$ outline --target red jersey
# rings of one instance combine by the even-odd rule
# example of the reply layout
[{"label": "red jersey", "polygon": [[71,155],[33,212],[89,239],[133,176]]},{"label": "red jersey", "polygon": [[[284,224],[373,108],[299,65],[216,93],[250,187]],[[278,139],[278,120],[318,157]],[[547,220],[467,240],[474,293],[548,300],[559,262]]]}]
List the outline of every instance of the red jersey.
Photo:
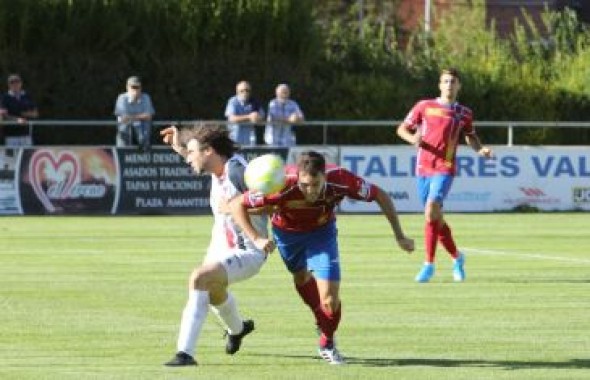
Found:
[{"label": "red jersey", "polygon": [[455,158],[461,132],[467,135],[475,135],[475,130],[472,123],[473,119],[472,110],[456,102],[450,105],[442,104],[439,99],[431,99],[418,102],[407,115],[405,122],[412,131],[419,129],[422,135],[422,142],[418,150],[417,163],[417,176],[429,176],[437,174],[455,174]]},{"label": "red jersey", "polygon": [[248,208],[254,208],[272,205],[277,206],[272,216],[272,224],[279,229],[294,232],[308,232],[316,229],[335,219],[335,207],[346,197],[362,201],[370,202],[374,200],[378,191],[376,186],[368,182],[345,169],[337,166],[329,165],[326,169],[326,181],[320,195],[316,201],[312,203],[305,202],[305,198],[298,185],[298,171],[296,166],[286,166],[286,184],[282,191],[276,194],[265,196],[259,193],[249,192],[244,193],[243,200],[243,205]]}]

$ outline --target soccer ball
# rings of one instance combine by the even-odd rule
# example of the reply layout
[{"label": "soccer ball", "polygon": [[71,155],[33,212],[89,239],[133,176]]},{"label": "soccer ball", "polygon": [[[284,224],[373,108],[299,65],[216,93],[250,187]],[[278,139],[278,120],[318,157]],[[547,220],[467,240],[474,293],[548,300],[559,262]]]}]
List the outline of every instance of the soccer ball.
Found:
[{"label": "soccer ball", "polygon": [[245,170],[244,177],[246,184],[251,191],[259,192],[267,195],[277,192],[282,189],[285,183],[284,162],[277,154],[266,154],[255,158],[249,162]]}]

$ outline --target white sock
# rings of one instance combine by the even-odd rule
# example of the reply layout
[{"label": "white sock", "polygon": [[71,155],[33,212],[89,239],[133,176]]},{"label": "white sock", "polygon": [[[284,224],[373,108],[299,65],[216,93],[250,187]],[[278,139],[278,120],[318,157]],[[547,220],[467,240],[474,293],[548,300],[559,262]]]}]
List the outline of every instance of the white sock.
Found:
[{"label": "white sock", "polygon": [[196,343],[200,334],[202,327],[207,315],[209,300],[209,294],[207,291],[197,290],[191,290],[189,294],[189,298],[183,312],[177,344],[177,349],[190,355],[194,356],[196,349]]},{"label": "white sock", "polygon": [[227,328],[230,335],[236,335],[242,332],[243,328],[243,320],[239,313],[237,309],[237,303],[231,292],[228,292],[228,295],[226,301],[218,305],[211,305],[211,308],[214,313]]}]

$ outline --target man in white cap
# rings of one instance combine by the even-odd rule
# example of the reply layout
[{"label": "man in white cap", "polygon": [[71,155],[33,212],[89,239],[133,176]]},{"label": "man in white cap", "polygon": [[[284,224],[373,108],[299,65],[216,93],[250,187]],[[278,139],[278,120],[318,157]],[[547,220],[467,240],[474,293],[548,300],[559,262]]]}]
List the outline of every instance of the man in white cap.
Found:
[{"label": "man in white cap", "polygon": [[228,127],[231,139],[243,146],[254,146],[257,144],[256,131],[256,124],[264,120],[265,113],[263,108],[259,102],[252,96],[252,88],[249,82],[242,80],[236,84],[236,95],[231,97],[227,103],[225,111],[225,116],[229,122]]},{"label": "man in white cap", "polygon": [[132,76],[127,79],[126,86],[127,91],[119,95],[116,101],[114,113],[117,117],[118,125],[116,140],[117,147],[123,147],[133,145],[134,135],[138,145],[144,151],[149,149],[151,133],[151,122],[155,111],[150,96],[146,93],[142,91],[142,86],[140,78],[136,76]]}]

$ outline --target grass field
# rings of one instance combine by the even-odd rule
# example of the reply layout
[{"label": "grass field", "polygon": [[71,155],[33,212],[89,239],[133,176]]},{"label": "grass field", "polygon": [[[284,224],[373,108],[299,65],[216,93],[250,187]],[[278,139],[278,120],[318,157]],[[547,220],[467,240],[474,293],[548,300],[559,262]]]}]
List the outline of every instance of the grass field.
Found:
[{"label": "grass field", "polygon": [[467,252],[467,283],[453,284],[449,257],[439,249],[437,273],[430,284],[416,284],[413,279],[423,259],[421,215],[401,215],[407,233],[417,239],[418,251],[410,257],[396,248],[383,216],[339,216],[342,275],[343,318],[337,340],[349,365],[332,367],[318,359],[312,317],[293,291],[290,278],[277,255],[272,257],[257,277],[233,287],[244,315],[256,319],[256,331],[245,340],[241,351],[234,356],[224,355],[222,332],[214,317],[209,315],[199,345],[198,368],[169,369],[161,365],[174,354],[179,318],[186,299],[186,279],[192,267],[200,261],[210,233],[210,217],[0,217],[0,379],[316,379],[586,379],[590,378],[590,218],[587,213],[561,214],[448,214],[458,243]]}]

